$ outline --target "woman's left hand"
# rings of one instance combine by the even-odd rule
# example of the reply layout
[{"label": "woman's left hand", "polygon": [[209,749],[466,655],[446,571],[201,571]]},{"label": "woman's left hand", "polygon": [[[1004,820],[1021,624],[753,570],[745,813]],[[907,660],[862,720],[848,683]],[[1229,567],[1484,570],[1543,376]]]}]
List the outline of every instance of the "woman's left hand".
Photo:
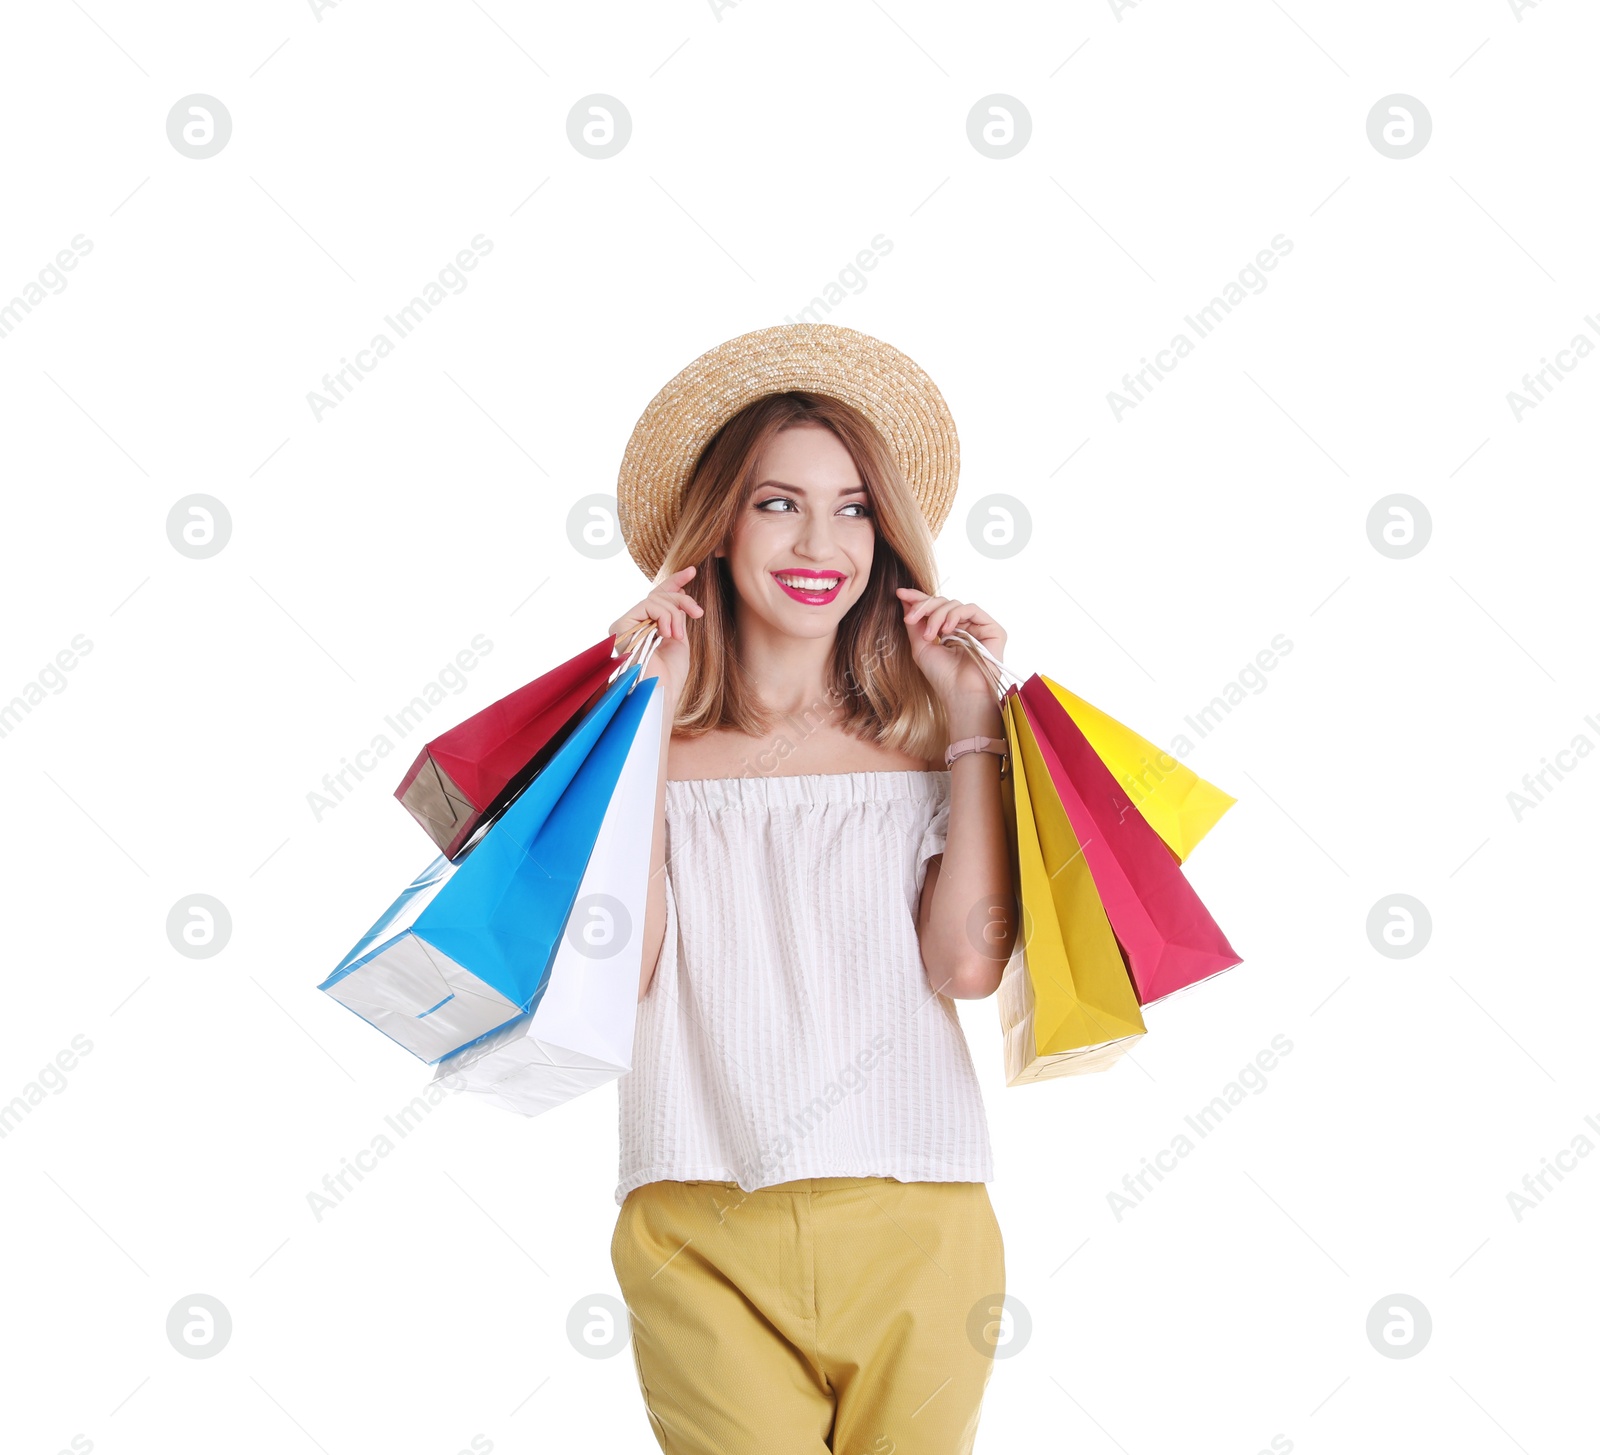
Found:
[{"label": "woman's left hand", "polygon": [[1007,634],[989,614],[976,605],[928,594],[912,588],[895,588],[906,611],[905,623],[913,658],[936,694],[945,702],[973,693],[995,698],[994,684],[969,647],[957,644],[941,645],[937,639],[960,628],[978,640],[995,657],[1003,662]]}]

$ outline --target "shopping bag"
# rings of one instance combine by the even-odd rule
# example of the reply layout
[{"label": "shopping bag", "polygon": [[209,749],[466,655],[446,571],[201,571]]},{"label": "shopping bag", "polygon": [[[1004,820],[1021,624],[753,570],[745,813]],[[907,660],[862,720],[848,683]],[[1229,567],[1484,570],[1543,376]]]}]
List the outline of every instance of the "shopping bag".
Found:
[{"label": "shopping bag", "polygon": [[1146,1029],[1129,976],[1085,860],[1014,690],[1001,703],[1010,758],[1002,796],[1021,918],[1020,933],[997,992],[1007,1085],[1107,1069]]},{"label": "shopping bag", "polygon": [[1137,810],[1058,699],[1035,673],[1018,690],[1023,713],[1033,731],[1044,763],[1079,840],[1112,929],[1127,958],[1128,970],[1142,1006],[1237,965],[1241,961],[1190,885],[1165,844]]},{"label": "shopping bag", "polygon": [[548,762],[583,715],[600,699],[617,664],[613,636],[608,636],[575,657],[492,704],[426,743],[394,793],[447,858],[455,858],[485,820],[493,817]]},{"label": "shopping bag", "polygon": [[438,1062],[434,1079],[452,1078],[452,1085],[501,1108],[532,1117],[622,1075],[631,1068],[660,763],[662,695],[655,692],[648,701],[606,813],[546,981],[536,995],[531,1010]]},{"label": "shopping bag", "polygon": [[1064,708],[1136,808],[1181,863],[1236,800],[1115,719],[1046,676],[1039,677]]},{"label": "shopping bag", "polygon": [[645,707],[656,688],[656,678],[640,679],[640,666],[631,665],[571,732],[545,768],[456,862],[441,855],[411,884],[319,987],[430,1064],[526,1011],[543,983]]}]

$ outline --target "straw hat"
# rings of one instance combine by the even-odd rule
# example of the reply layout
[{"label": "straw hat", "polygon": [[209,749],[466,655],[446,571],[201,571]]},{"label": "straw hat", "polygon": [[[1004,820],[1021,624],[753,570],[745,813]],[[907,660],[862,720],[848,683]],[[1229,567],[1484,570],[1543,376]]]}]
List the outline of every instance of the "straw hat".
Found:
[{"label": "straw hat", "polygon": [[736,337],[704,353],[663,387],[640,416],[625,450],[617,486],[619,524],[630,553],[647,577],[655,579],[679,515],[683,494],[703,450],[720,428],[742,408],[764,395],[795,390],[825,394],[858,408],[882,435],[935,537],[949,513],[959,478],[959,446],[955,426],[945,401],[929,376],[905,354],[869,335],[836,325],[797,323],[764,328]]}]

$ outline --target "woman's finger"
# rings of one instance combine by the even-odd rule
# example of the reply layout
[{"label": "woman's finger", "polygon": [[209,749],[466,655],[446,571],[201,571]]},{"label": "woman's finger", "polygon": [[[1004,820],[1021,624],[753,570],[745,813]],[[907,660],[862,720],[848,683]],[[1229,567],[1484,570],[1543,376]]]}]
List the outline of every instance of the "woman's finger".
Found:
[{"label": "woman's finger", "polygon": [[943,629],[946,634],[959,630],[965,631],[987,645],[986,637],[987,633],[985,625],[988,619],[982,610],[974,606],[968,606],[955,618],[950,621]]},{"label": "woman's finger", "polygon": [[927,635],[930,640],[938,638],[948,630],[946,623],[951,620],[953,612],[958,620],[961,612],[967,609],[963,603],[942,598],[944,604],[929,615],[927,626]]},{"label": "woman's finger", "polygon": [[970,604],[964,605],[939,628],[941,636],[951,634],[959,630],[968,632],[987,646],[984,625],[989,619],[982,609]]},{"label": "woman's finger", "polygon": [[[994,644],[1004,645],[1006,634],[993,617],[983,611],[975,611],[967,629],[987,647],[993,648]],[[996,650],[995,655],[1001,655]]]},{"label": "woman's finger", "polygon": [[677,606],[692,606],[703,612],[703,608],[685,593],[677,591],[656,590],[647,599],[653,609],[666,608]]},{"label": "woman's finger", "polygon": [[946,626],[945,631],[952,632],[959,629],[968,633],[996,658],[1003,660],[1007,637],[1005,632],[989,614],[976,607],[969,607],[960,621],[953,621]]}]

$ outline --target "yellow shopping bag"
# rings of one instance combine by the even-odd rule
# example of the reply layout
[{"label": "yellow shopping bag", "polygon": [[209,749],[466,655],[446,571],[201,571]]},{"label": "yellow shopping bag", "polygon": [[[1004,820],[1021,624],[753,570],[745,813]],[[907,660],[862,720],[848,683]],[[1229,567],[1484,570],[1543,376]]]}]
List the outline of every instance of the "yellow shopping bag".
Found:
[{"label": "yellow shopping bag", "polygon": [[1022,922],[1015,950],[1004,972],[997,996],[1008,1085],[1104,1069],[1115,1061],[1146,1029],[1130,977],[1083,855],[1015,692],[1008,692],[1001,702],[1010,754],[1009,791],[1002,794]]},{"label": "yellow shopping bag", "polygon": [[1042,674],[1040,679],[1059,702],[1145,819],[1181,863],[1236,800],[1113,718]]}]

